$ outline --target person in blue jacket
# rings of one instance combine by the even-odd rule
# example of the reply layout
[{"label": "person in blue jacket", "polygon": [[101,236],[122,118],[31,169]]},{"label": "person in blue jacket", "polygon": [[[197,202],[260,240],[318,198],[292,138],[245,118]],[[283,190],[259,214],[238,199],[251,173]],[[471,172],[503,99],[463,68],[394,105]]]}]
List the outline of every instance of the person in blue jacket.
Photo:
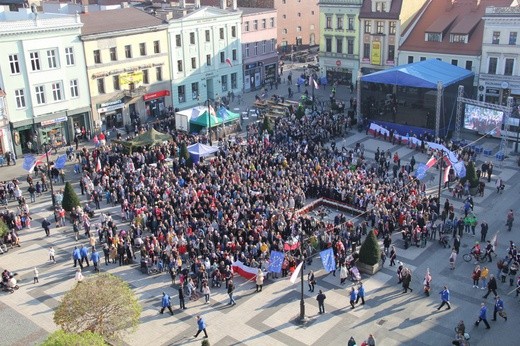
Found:
[{"label": "person in blue jacket", "polygon": [[89,266],[88,253],[88,249],[85,244],[81,249],[80,251],[81,257],[81,265],[85,260],[88,268]]},{"label": "person in blue jacket", "polygon": [[504,311],[504,303],[500,296],[496,296],[495,298],[495,302],[494,309],[493,317],[492,321],[496,321],[497,316],[497,312],[501,317],[503,317],[506,322],[507,320],[507,316]]},{"label": "person in blue jacket", "polygon": [[352,287],[350,293],[350,301],[351,309],[354,309],[355,307],[355,305],[354,305],[357,298],[357,293],[354,287]]},{"label": "person in blue jacket", "polygon": [[448,305],[447,310],[451,309],[451,306],[449,301],[450,299],[450,293],[446,285],[444,288],[439,294],[441,294],[441,301],[442,301],[441,305],[436,309],[439,310],[445,305]]},{"label": "person in blue jacket", "polygon": [[355,303],[357,304],[361,298],[361,305],[364,305],[365,303],[365,289],[362,282],[360,282],[359,285],[357,293],[357,298]]},{"label": "person in blue jacket", "polygon": [[162,307],[160,311],[160,314],[163,314],[166,307],[168,309],[172,316],[173,315],[173,311],[171,307],[171,299],[169,295],[164,292],[162,292],[162,299],[161,303]]},{"label": "person in blue jacket", "polygon": [[202,330],[206,336],[203,337],[208,338],[208,336],[206,330],[206,324],[203,318],[199,315],[196,316],[197,320],[198,330],[196,334],[194,336],[195,338],[199,335]]},{"label": "person in blue jacket", "polygon": [[94,247],[92,247],[91,258],[92,263],[93,261],[94,271],[99,272],[99,268],[98,265],[100,260],[100,256],[98,252],[96,251]]},{"label": "person in blue jacket", "polygon": [[483,321],[486,326],[486,329],[490,329],[490,326],[487,320],[486,313],[487,315],[487,308],[485,305],[485,303],[481,303],[481,307],[479,313],[479,317],[477,321],[475,322],[475,326],[478,326],[481,321]]},{"label": "person in blue jacket", "polygon": [[82,269],[83,269],[83,265],[82,265],[80,249],[79,250],[76,246],[73,251],[72,258],[73,256],[74,263],[74,267],[77,267],[78,262],[80,267]]}]

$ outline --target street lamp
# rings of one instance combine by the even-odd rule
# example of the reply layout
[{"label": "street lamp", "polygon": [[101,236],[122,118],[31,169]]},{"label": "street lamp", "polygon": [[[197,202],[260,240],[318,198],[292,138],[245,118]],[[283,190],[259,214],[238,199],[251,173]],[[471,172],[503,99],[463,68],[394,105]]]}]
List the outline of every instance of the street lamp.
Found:
[{"label": "street lamp", "polygon": [[439,168],[439,172],[438,191],[438,197],[437,214],[440,215],[441,201],[441,189],[443,173],[444,165],[444,158],[445,154],[443,150],[442,153],[442,154],[438,162]]},{"label": "street lamp", "polygon": [[211,112],[210,99],[207,100],[208,112],[208,122],[207,133],[209,141],[210,146],[212,146],[211,131]]},{"label": "street lamp", "polygon": [[300,322],[304,324],[307,320],[305,316],[305,311],[304,290],[304,269],[305,262],[304,264],[305,259],[304,254],[304,235],[303,231],[301,231],[300,236],[300,249],[302,264],[300,276],[301,289],[300,302]]},{"label": "street lamp", "polygon": [[50,150],[47,148],[49,147],[47,143],[43,143],[44,148],[46,157],[47,165],[47,176],[49,180],[51,191],[51,195],[52,205],[53,209],[55,205],[55,197],[54,192],[53,183],[51,175],[50,164],[48,153]]}]

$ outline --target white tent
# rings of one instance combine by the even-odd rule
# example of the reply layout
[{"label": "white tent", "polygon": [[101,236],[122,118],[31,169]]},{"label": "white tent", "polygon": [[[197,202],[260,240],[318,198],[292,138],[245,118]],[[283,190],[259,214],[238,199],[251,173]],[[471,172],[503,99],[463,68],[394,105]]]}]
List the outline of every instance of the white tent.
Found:
[{"label": "white tent", "polygon": [[200,159],[200,157],[205,157],[210,155],[218,151],[219,149],[215,147],[209,146],[200,143],[196,143],[187,147],[188,151],[190,154],[193,160],[193,162],[198,162]]}]

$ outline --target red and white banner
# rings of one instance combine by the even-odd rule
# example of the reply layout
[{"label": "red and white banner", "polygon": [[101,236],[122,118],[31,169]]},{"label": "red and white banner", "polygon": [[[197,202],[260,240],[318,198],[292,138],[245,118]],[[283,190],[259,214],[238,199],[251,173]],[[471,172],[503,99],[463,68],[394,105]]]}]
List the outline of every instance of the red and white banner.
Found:
[{"label": "red and white banner", "polygon": [[436,164],[437,162],[437,158],[436,160],[435,156],[433,156],[427,161],[426,165],[429,169],[430,168]]},{"label": "red and white banner", "polygon": [[446,183],[448,181],[449,177],[449,172],[451,168],[451,165],[450,165],[446,167],[444,172],[443,179],[443,183]]},{"label": "red and white banner", "polygon": [[233,272],[240,275],[248,280],[251,280],[255,278],[259,268],[255,268],[249,267],[245,265],[240,261],[237,261],[232,264],[232,268]]}]

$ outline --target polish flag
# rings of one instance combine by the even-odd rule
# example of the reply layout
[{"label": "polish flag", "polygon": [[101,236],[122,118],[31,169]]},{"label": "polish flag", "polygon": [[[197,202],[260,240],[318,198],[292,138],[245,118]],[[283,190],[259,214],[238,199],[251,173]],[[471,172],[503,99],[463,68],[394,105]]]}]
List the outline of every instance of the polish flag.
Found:
[{"label": "polish flag", "polygon": [[436,164],[437,163],[437,159],[432,154],[432,157],[427,161],[426,165],[429,169],[430,168]]},{"label": "polish flag", "polygon": [[98,157],[96,163],[96,169],[95,167],[96,172],[100,172],[102,168],[101,165],[100,159]]},{"label": "polish flag", "polygon": [[448,182],[449,176],[449,172],[451,168],[451,165],[450,165],[446,167],[444,172],[443,179],[443,183],[444,183]]},{"label": "polish flag", "polygon": [[225,61],[231,68],[233,66],[231,60],[228,58],[227,57]]},{"label": "polish flag", "polygon": [[301,269],[302,271],[303,260],[296,268],[292,274],[290,278],[290,282],[293,284],[295,283],[299,276]]}]

